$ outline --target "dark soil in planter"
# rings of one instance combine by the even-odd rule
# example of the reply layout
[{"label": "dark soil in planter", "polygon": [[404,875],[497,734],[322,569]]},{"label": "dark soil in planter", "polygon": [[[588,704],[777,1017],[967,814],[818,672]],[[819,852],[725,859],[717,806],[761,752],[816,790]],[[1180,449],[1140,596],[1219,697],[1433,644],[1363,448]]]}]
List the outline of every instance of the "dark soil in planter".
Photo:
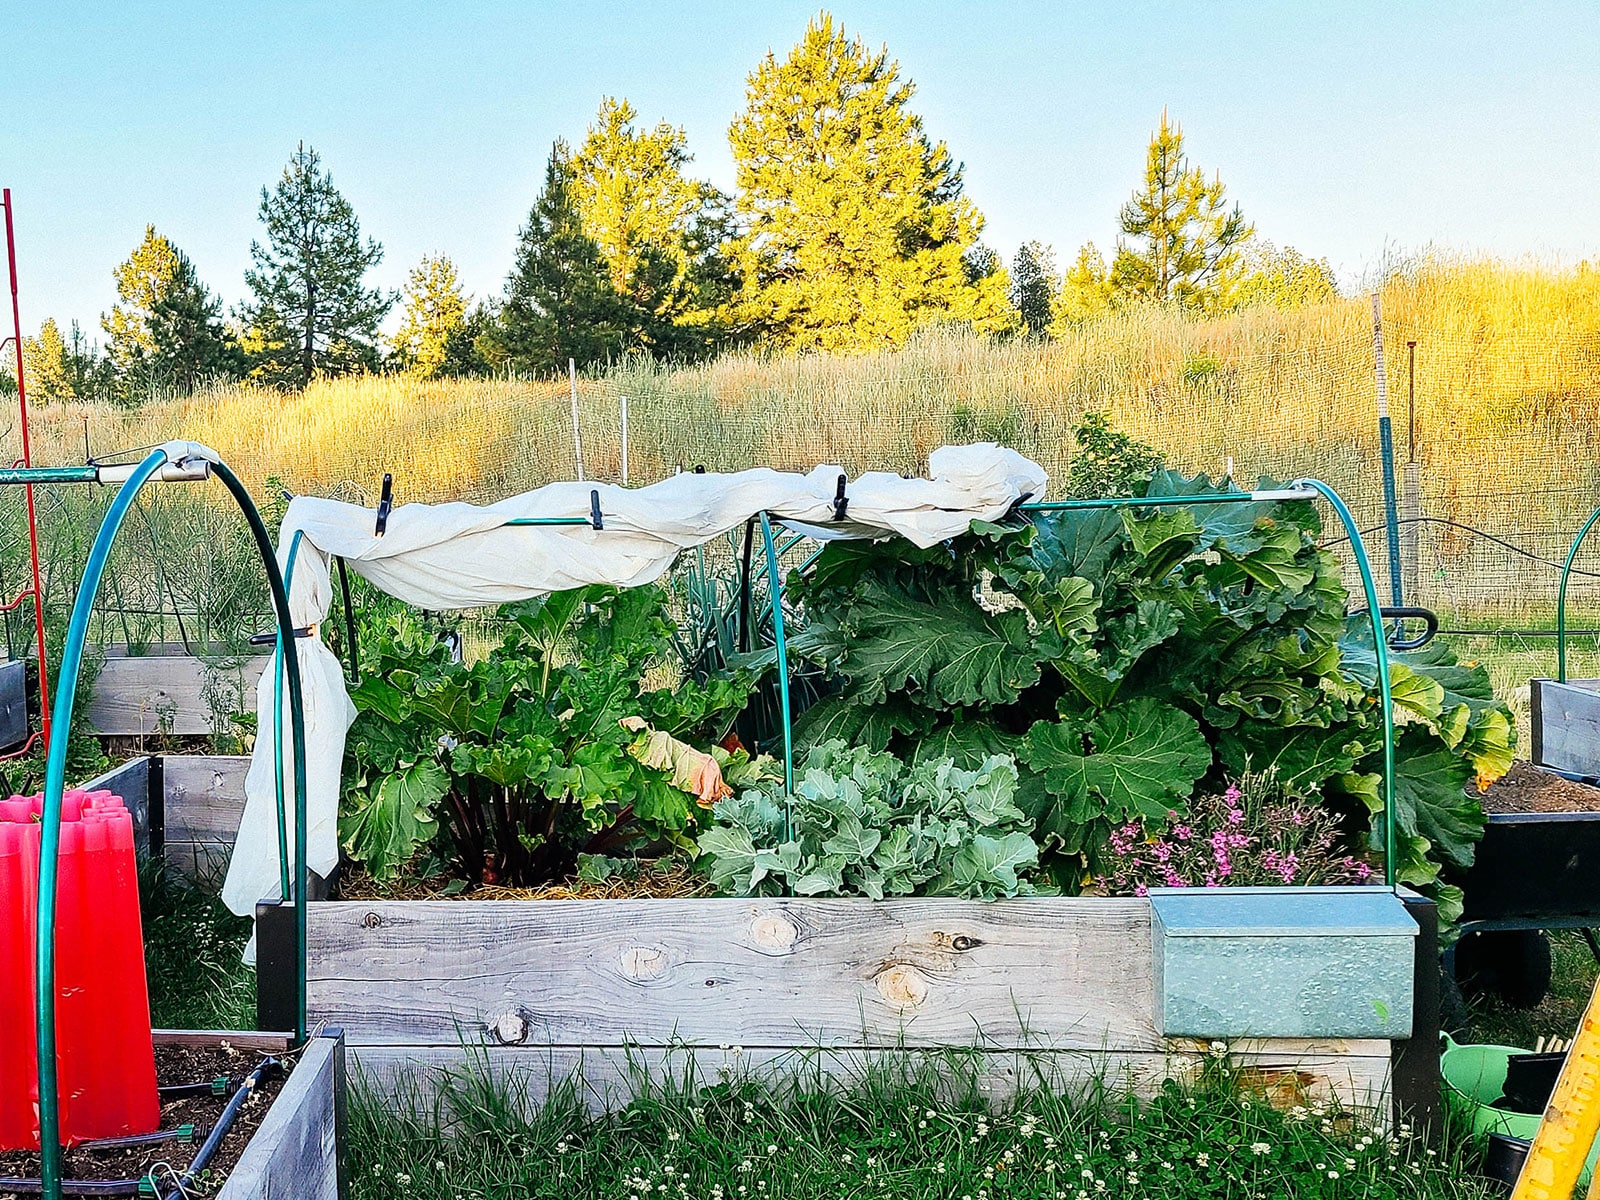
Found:
[{"label": "dark soil in planter", "polygon": [[[68,1148],[63,1157],[64,1178],[75,1180],[113,1180],[143,1177],[156,1163],[167,1162],[181,1176],[222,1113],[228,1097],[209,1094],[163,1101],[161,1128],[167,1130],[190,1124],[197,1126],[193,1142],[173,1141],[118,1150],[99,1150],[82,1147]],[[210,1081],[224,1075],[236,1082],[249,1074],[266,1055],[263,1051],[229,1047],[158,1044],[155,1049],[158,1084],[164,1086]],[[214,1194],[237,1163],[279,1092],[292,1063],[285,1059],[283,1072],[262,1082],[254,1099],[245,1102],[192,1195]],[[41,1171],[39,1154],[32,1152],[0,1152],[0,1178],[38,1179]],[[0,1187],[0,1200],[19,1200],[19,1196]],[[172,1180],[163,1169],[158,1180],[170,1188]]]},{"label": "dark soil in planter", "polygon": [[1531,813],[1600,812],[1600,788],[1567,780],[1524,761],[1516,761],[1507,774],[1489,788],[1481,797],[1483,808],[1490,813]]},{"label": "dark soil in planter", "polygon": [[637,873],[621,874],[596,882],[573,877],[561,882],[537,888],[517,888],[486,884],[473,888],[464,887],[461,880],[445,875],[426,877],[403,874],[394,880],[378,881],[353,863],[342,864],[331,899],[352,901],[409,900],[541,900],[676,898],[704,897],[715,894],[707,878],[679,860],[641,860]]}]

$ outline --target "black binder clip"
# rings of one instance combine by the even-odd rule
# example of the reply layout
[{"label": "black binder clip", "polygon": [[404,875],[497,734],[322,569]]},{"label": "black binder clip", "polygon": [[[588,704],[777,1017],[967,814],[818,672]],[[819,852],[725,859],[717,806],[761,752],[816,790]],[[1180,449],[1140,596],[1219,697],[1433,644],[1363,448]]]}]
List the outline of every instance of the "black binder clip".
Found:
[{"label": "black binder clip", "polygon": [[392,507],[392,474],[385,473],[382,480],[380,499],[377,508],[374,537],[381,537],[385,534],[387,523]]},{"label": "black binder clip", "polygon": [[590,519],[593,529],[598,531],[604,529],[598,490],[591,490],[591,508]]},{"label": "black binder clip", "polygon": [[842,472],[837,479],[836,493],[833,503],[833,521],[840,522],[847,520],[848,506],[849,502],[846,492],[847,476]]}]

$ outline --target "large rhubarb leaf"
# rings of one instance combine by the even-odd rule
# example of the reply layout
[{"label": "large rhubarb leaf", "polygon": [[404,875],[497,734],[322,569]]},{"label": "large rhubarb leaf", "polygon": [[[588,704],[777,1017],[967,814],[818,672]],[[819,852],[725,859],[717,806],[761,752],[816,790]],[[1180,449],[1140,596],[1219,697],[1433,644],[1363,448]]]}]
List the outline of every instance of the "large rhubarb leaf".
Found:
[{"label": "large rhubarb leaf", "polygon": [[361,793],[364,802],[356,805],[347,804],[339,819],[341,841],[352,857],[362,862],[376,879],[388,879],[436,832],[437,822],[432,809],[449,791],[449,775],[437,762],[427,760],[382,778]]},{"label": "large rhubarb leaf", "polygon": [[1048,812],[1035,814],[1041,832],[1069,844],[1070,828],[1108,819],[1112,823],[1141,818],[1163,823],[1170,811],[1183,811],[1196,782],[1211,765],[1212,752],[1193,717],[1150,696],[1128,702],[1083,721],[1038,722],[1030,730],[1020,752],[1024,761],[1043,776],[1045,787],[1055,801]]},{"label": "large rhubarb leaf", "polygon": [[991,613],[953,596],[936,603],[924,602],[888,586],[875,582],[864,584],[853,636],[840,665],[864,703],[879,703],[892,694],[906,692],[928,707],[1009,703],[1039,679],[1039,666],[1024,611]]}]

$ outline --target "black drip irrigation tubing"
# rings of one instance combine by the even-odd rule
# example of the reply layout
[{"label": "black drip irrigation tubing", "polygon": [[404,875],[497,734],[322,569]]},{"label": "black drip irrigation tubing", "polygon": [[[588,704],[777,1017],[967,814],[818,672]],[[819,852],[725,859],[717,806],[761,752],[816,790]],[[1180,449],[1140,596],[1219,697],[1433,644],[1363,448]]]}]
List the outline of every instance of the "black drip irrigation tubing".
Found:
[{"label": "black drip irrigation tubing", "polygon": [[[175,1174],[172,1190],[163,1191],[153,1180],[153,1176],[113,1180],[62,1180],[61,1187],[62,1196],[120,1197],[156,1195],[159,1200],[183,1200],[215,1155],[243,1105],[263,1082],[281,1072],[282,1062],[275,1057],[267,1055],[251,1073],[238,1082],[216,1123],[207,1135],[189,1166],[180,1176]],[[187,1126],[177,1130],[99,1140],[82,1144],[89,1148],[110,1149],[171,1141],[194,1136],[197,1127]],[[21,1195],[43,1195],[42,1179],[0,1177],[0,1192]],[[226,1090],[230,1082],[224,1077],[218,1080],[158,1089],[164,1097],[216,1093],[219,1082]]]},{"label": "black drip irrigation tubing", "polygon": [[[1564,563],[1543,557],[1504,539],[1473,526],[1445,518],[1420,516],[1399,519],[1398,524],[1435,524],[1462,530],[1501,547],[1533,562],[1559,570],[1563,569]],[[1326,549],[1350,541],[1348,534],[1322,541],[1320,545]],[[1600,573],[1573,568],[1570,574],[1600,580]],[[1385,529],[1386,524],[1380,524],[1358,531],[1363,538]]]}]

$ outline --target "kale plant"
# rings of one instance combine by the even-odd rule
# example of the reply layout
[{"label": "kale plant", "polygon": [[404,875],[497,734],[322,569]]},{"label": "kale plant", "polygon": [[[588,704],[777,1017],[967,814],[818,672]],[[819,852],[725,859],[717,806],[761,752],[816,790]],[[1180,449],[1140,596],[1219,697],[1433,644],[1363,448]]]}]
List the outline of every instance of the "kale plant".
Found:
[{"label": "kale plant", "polygon": [[1013,762],[1002,754],[985,758],[972,769],[957,768],[947,757],[907,767],[897,757],[831,740],[810,749],[791,799],[767,789],[749,789],[714,806],[716,825],[699,836],[700,863],[720,892],[737,895],[862,895],[875,899],[916,894],[983,898],[1039,894],[1029,876],[1038,864],[1038,848],[1030,835],[1031,822],[1013,800],[1018,776]]}]

